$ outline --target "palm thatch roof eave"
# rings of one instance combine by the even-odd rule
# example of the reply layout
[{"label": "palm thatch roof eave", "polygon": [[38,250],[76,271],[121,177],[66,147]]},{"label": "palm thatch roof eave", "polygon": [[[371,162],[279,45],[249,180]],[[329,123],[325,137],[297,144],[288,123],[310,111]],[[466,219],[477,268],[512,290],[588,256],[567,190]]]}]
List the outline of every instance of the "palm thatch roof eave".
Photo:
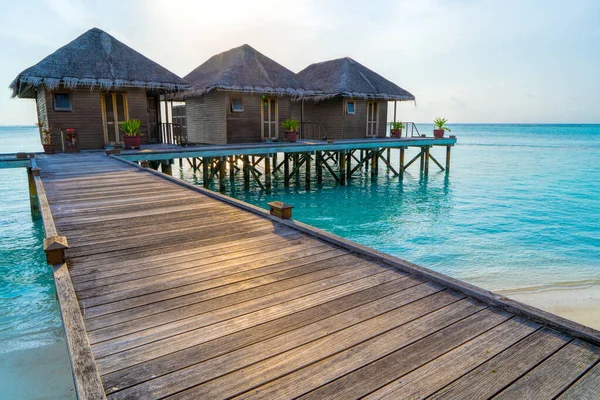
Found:
[{"label": "palm thatch roof eave", "polygon": [[60,48],[34,65],[21,72],[8,87],[12,90],[13,97],[32,97],[36,94],[30,89],[37,89],[43,87],[53,90],[61,86],[71,89],[82,87],[93,89],[98,88],[104,90],[118,89],[126,87],[173,92],[191,89],[190,85],[178,76],[98,28],[93,28],[78,37],[66,45]]}]

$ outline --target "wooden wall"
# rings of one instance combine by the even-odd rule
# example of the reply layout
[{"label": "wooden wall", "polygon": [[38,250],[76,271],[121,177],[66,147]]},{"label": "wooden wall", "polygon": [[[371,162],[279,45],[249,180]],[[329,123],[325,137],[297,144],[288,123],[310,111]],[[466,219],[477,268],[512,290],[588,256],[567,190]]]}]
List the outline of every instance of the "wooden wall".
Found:
[{"label": "wooden wall", "polygon": [[[304,121],[309,122],[320,122],[328,137],[336,139],[354,139],[365,138],[366,134],[367,114],[367,101],[363,100],[355,100],[355,114],[346,114],[346,105],[344,99],[340,97],[336,97],[323,101],[315,103],[308,101],[304,101]],[[387,112],[387,102],[382,100],[379,104],[379,114],[378,137],[385,137],[386,132]]]},{"label": "wooden wall", "polygon": [[[226,100],[225,104],[227,119],[227,143],[242,143],[261,142],[261,95],[245,95],[237,93],[229,92],[226,95]],[[242,98],[243,112],[236,113],[231,111],[230,102],[232,98]]]},{"label": "wooden wall", "polygon": [[[56,151],[62,151],[62,146],[60,134],[60,129],[74,128],[78,134],[79,142],[79,149],[84,150],[103,149],[105,145],[101,106],[101,96],[98,90],[81,89],[67,90],[61,88],[57,91],[71,93],[71,99],[72,111],[55,111],[53,104],[53,92],[45,89],[39,90],[37,94],[37,103],[38,119],[51,127]],[[143,143],[148,142],[148,127],[146,93],[145,89],[129,89],[121,91],[127,94],[128,111],[130,119],[136,118],[142,122],[140,130],[143,135],[141,139]]]},{"label": "wooden wall", "polygon": [[227,108],[226,93],[217,91],[212,91],[200,97],[186,100],[187,130],[189,143],[200,144],[227,144]]}]

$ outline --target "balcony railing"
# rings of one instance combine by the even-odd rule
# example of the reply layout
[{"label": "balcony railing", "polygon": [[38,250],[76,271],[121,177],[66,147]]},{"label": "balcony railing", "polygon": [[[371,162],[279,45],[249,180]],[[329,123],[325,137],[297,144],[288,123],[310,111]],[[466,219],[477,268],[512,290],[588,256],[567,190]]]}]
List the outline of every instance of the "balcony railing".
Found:
[{"label": "balcony railing", "polygon": [[186,145],[188,141],[187,135],[184,128],[180,124],[170,123],[160,123],[160,141],[165,144]]}]

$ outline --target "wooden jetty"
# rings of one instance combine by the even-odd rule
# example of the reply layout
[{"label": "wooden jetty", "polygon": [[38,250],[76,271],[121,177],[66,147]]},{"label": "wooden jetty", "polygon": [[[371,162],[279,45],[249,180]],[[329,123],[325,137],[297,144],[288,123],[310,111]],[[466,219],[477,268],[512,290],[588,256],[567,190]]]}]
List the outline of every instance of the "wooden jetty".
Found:
[{"label": "wooden jetty", "polygon": [[[322,183],[324,174],[329,174],[338,185],[345,185],[358,175],[370,171],[371,180],[376,180],[382,162],[386,167],[387,172],[402,178],[407,169],[419,160],[420,172],[427,175],[431,164],[435,164],[440,170],[450,173],[451,148],[456,144],[457,138],[451,137],[438,139],[431,137],[408,137],[406,138],[390,138],[337,140],[332,143],[318,140],[303,140],[292,143],[287,142],[259,143],[217,146],[194,146],[184,147],[169,145],[149,145],[140,150],[127,150],[120,153],[121,157],[164,172],[171,175],[173,161],[177,159],[181,168],[186,162],[194,173],[201,171],[202,184],[206,189],[218,182],[218,187],[221,192],[225,191],[227,176],[233,180],[236,173],[243,174],[244,189],[249,189],[252,182],[267,193],[271,192],[274,173],[281,173],[286,187],[293,180],[308,190],[311,186],[313,175],[318,184]],[[443,164],[435,158],[431,151],[434,147],[445,149]],[[419,152],[410,159],[406,161],[406,151],[410,148],[416,148]],[[392,150],[397,150],[397,157],[392,157]],[[299,179],[301,172],[304,177],[303,182]]]},{"label": "wooden jetty", "polygon": [[291,220],[279,220],[263,210],[100,152],[36,157],[31,168],[41,167],[41,175],[33,177],[46,234],[45,247],[52,263],[79,399],[133,399],[304,398],[456,398],[591,399],[600,397],[600,336],[599,332]]}]

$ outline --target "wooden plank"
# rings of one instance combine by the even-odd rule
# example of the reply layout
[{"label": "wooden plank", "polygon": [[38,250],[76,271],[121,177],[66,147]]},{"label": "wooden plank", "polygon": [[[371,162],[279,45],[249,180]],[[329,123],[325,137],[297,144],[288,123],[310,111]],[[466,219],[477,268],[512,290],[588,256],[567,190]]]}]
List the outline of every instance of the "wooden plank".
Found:
[{"label": "wooden plank", "polygon": [[283,317],[350,294],[400,278],[396,273],[380,273],[343,284],[280,304],[256,311],[198,329],[130,350],[97,359],[98,365],[102,375],[108,373],[156,358],[227,335],[254,326]]},{"label": "wooden plank", "polygon": [[364,398],[370,399],[389,398],[404,398],[427,397],[472,369],[526,337],[538,329],[539,325],[520,318],[516,317],[480,335],[464,344],[423,366],[382,387]]},{"label": "wooden plank", "polygon": [[138,385],[113,395],[117,399],[138,397],[144,393],[156,398],[166,396],[202,383],[233,370],[276,355],[350,327],[361,322],[418,301],[426,301],[432,304],[439,304],[444,305],[460,299],[451,294],[440,292],[440,288],[433,285],[419,284],[381,299],[299,328],[226,354],[220,357],[203,360],[187,368],[170,373],[141,385]]},{"label": "wooden plank", "polygon": [[496,357],[485,363],[434,394],[430,399],[453,398],[470,399],[491,398],[500,391],[568,343],[571,339],[567,336],[546,328],[543,328],[501,353]]},{"label": "wooden plank", "polygon": [[563,393],[558,399],[562,400],[591,399],[596,399],[600,398],[600,363],[597,363],[593,368],[588,371],[576,382]]},{"label": "wooden plank", "polygon": [[[257,387],[268,382],[331,356],[373,338],[379,344],[393,348],[401,347],[427,334],[432,329],[436,330],[436,326],[442,327],[457,320],[465,317],[481,309],[475,305],[459,302],[449,306],[457,312],[446,312],[447,319],[427,318],[433,312],[441,306],[439,303],[423,302],[416,302],[395,311],[394,316],[389,318],[385,314],[332,334],[294,350],[280,354],[276,356],[212,380],[179,393],[175,397],[184,399],[189,398],[221,398],[239,395],[250,390],[244,397],[254,397],[269,398],[273,395],[266,384],[262,389]],[[277,392],[284,398],[288,395],[283,392]],[[424,322],[419,320],[421,316],[425,318]],[[323,374],[328,371],[319,369]],[[402,325],[412,323],[406,327]],[[385,340],[380,339],[385,336]]]},{"label": "wooden plank", "polygon": [[576,381],[592,366],[600,359],[600,348],[575,339],[535,368],[494,397],[494,399],[537,398],[552,398],[558,395]]},{"label": "wooden plank", "polygon": [[421,282],[405,277],[359,291],[289,315],[218,338],[212,341],[189,347],[179,352],[151,360],[145,363],[104,375],[103,380],[108,392],[119,390],[174,371],[189,367],[214,357],[225,354],[254,343],[271,338],[316,322],[372,303],[376,303],[380,300],[386,302],[385,298]]},{"label": "wooden plank", "polygon": [[255,299],[246,301],[242,303],[215,309],[206,313],[202,313],[180,320],[154,327],[145,329],[143,337],[136,333],[124,335],[102,341],[96,344],[92,344],[92,348],[96,357],[104,357],[139,346],[197,330],[201,328],[243,315],[257,312],[268,313],[272,307],[287,307],[291,304],[300,304],[311,296],[318,296],[319,292],[356,281],[374,276],[374,280],[381,279],[378,274],[388,279],[399,278],[394,274],[390,274],[368,265],[363,265],[359,268],[321,281],[313,282],[279,293],[275,293]]},{"label": "wooden plank", "polygon": [[87,400],[106,399],[104,389],[99,375],[94,356],[90,347],[83,319],[80,312],[75,293],[69,274],[67,264],[53,265],[53,273],[56,287],[56,291],[59,304],[70,356],[76,391],[78,399],[83,400]]}]

